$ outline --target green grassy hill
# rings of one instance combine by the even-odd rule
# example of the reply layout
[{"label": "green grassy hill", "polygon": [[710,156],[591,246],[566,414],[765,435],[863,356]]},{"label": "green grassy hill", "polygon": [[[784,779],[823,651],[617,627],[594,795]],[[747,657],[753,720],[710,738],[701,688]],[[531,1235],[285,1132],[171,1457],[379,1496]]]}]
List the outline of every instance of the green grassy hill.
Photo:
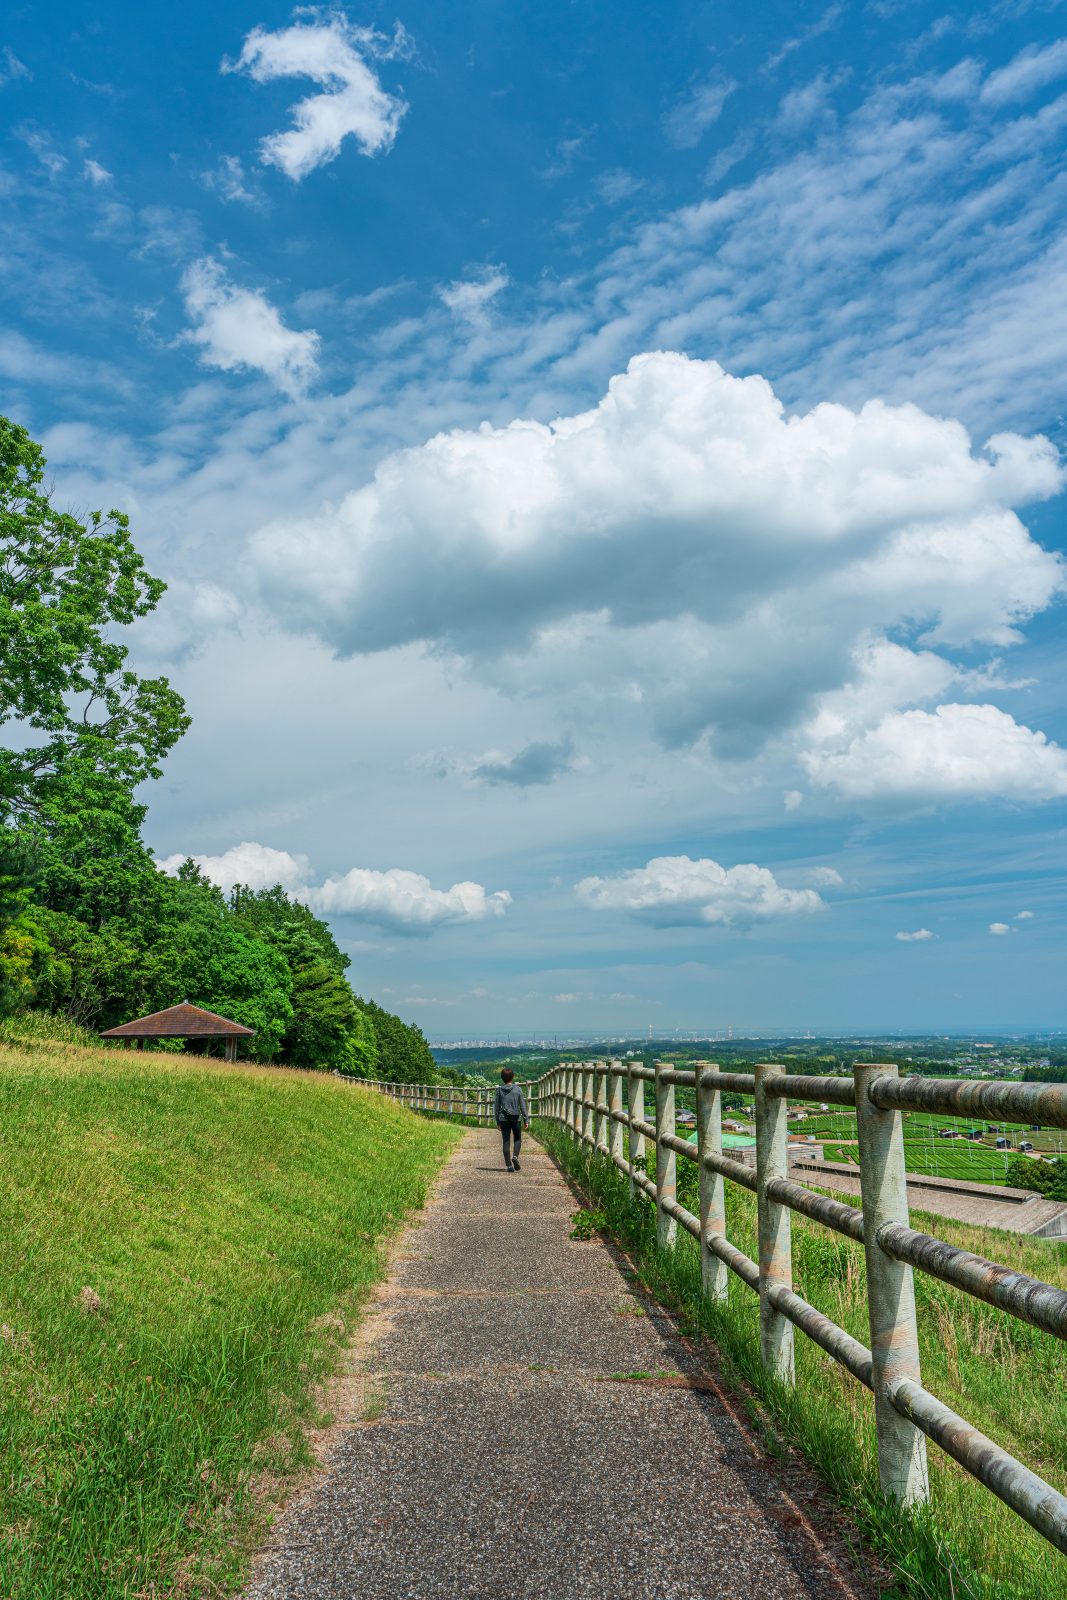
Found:
[{"label": "green grassy hill", "polygon": [[383,1241],[424,1193],[458,1134],[453,1128],[414,1117],[370,1092],[330,1077],[162,1054],[111,1052],[62,1040],[0,1040],[0,1593],[8,1600],[74,1600],[158,1595],[207,1596],[234,1577],[267,1506],[262,1485],[303,1465],[316,1387],[336,1364],[347,1325],[383,1268]]}]

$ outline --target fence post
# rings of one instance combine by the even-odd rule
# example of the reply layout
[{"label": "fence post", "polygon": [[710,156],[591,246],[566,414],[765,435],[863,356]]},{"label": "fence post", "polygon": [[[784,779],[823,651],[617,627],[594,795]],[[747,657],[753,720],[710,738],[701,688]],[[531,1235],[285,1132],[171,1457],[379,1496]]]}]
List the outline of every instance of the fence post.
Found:
[{"label": "fence post", "polygon": [[705,1152],[722,1155],[721,1096],[715,1082],[719,1071],[718,1064],[697,1061],[695,1066],[697,1131],[698,1148],[701,1279],[703,1294],[715,1301],[725,1301],[728,1297],[728,1267],[708,1248],[711,1236],[726,1237],[724,1182],[722,1175],[704,1167]]},{"label": "fence post", "polygon": [[676,1155],[674,1150],[664,1145],[663,1140],[676,1134],[675,1099],[674,1084],[661,1081],[666,1067],[665,1063],[656,1061],[655,1066],[656,1133],[656,1192],[657,1214],[657,1245],[661,1250],[674,1246],[677,1220],[664,1209],[664,1201],[674,1201],[676,1197]]},{"label": "fence post", "polygon": [[643,1134],[634,1132],[634,1121],[644,1121],[644,1080],[635,1076],[633,1070],[633,1065],[644,1064],[632,1062],[628,1072],[627,1105],[629,1128],[629,1161],[631,1169],[629,1184],[631,1200],[644,1191],[640,1189],[634,1178],[632,1169],[639,1164],[643,1165],[645,1158],[645,1138]]},{"label": "fence post", "polygon": [[594,1081],[595,1087],[594,1092],[597,1106],[596,1119],[596,1153],[607,1156],[609,1146],[608,1130],[609,1126],[607,1111],[610,1100],[611,1062],[597,1062]]},{"label": "fence post", "polygon": [[609,1108],[608,1131],[608,1153],[613,1165],[618,1168],[623,1158],[623,1127],[616,1117],[622,1114],[622,1083],[621,1062],[614,1060],[610,1063],[608,1082],[608,1104]]},{"label": "fence post", "polygon": [[582,1142],[586,1143],[595,1149],[595,1114],[591,1103],[595,1098],[596,1073],[588,1068],[582,1072],[583,1100]]},{"label": "fence post", "polygon": [[887,1397],[892,1384],[903,1377],[921,1383],[913,1268],[885,1254],[877,1241],[878,1230],[886,1223],[910,1224],[901,1113],[896,1109],[882,1110],[870,1099],[869,1086],[876,1077],[898,1077],[897,1065],[857,1064],[854,1068],[861,1190],[873,1372],[879,1475],[883,1492],[908,1506],[929,1499],[925,1436],[894,1408]]},{"label": "fence post", "polygon": [[770,1304],[766,1291],[777,1283],[792,1289],[791,1218],[789,1208],[768,1198],[765,1187],[771,1178],[788,1176],[788,1132],[786,1099],[767,1094],[767,1081],[787,1073],[783,1065],[763,1063],[755,1065],[755,1112],[757,1136],[757,1186],[761,1358],[765,1367],[781,1382],[792,1387],[795,1380],[793,1324]]}]

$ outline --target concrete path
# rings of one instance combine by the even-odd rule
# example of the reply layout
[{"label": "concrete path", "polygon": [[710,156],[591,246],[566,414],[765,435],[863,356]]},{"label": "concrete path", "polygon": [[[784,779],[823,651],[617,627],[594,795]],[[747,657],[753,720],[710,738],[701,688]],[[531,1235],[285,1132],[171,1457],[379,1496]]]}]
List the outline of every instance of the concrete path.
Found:
[{"label": "concrete path", "polygon": [[290,1505],[256,1567],[246,1600],[573,1600],[682,1600],[875,1597],[880,1587],[858,1573],[810,1477],[794,1466],[779,1467],[756,1446],[716,1382],[680,1340],[667,1316],[635,1292],[620,1256],[603,1243],[570,1240],[570,1217],[578,1202],[544,1152],[528,1141],[520,1175],[503,1171],[496,1132],[474,1131],[459,1146],[422,1221],[407,1233],[361,1354],[374,1384],[384,1384],[383,1410],[372,1422],[354,1403],[340,1422],[326,1471]]}]

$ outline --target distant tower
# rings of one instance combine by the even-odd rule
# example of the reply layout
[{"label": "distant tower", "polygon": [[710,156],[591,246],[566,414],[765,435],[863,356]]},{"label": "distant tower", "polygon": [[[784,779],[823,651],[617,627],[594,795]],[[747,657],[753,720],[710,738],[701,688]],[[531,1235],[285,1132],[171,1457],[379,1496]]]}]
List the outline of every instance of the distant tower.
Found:
[{"label": "distant tower", "polygon": [[727,1040],[733,1040],[733,1035],[732,1024],[727,1029]]}]

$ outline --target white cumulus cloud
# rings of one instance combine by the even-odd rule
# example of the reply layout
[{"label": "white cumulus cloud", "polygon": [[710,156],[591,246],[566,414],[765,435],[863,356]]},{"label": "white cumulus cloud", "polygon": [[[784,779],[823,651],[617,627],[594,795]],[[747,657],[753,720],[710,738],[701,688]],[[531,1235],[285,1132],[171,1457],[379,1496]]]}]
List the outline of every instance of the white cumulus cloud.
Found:
[{"label": "white cumulus cloud", "polygon": [[812,782],[852,799],[897,801],[974,800],[995,796],[1020,801],[1038,801],[1067,795],[1067,753],[1041,733],[1016,722],[1010,715],[989,704],[942,704],[933,712],[914,710],[890,713],[872,728],[852,739],[843,749],[809,751],[802,757]]},{"label": "white cumulus cloud", "polygon": [[323,92],[306,97],[292,107],[293,127],[267,136],[260,142],[260,161],[278,168],[296,182],[337,157],[346,138],[353,137],[362,153],[368,157],[390,148],[407,105],[386,91],[367,59],[399,53],[405,39],[401,29],[392,44],[372,29],[355,27],[341,11],[307,11],[308,20],[273,32],[257,27],[248,34],[237,62],[223,62],[223,71],[243,72],[258,83],[303,76],[322,86]]},{"label": "white cumulus cloud", "polygon": [[[1065,478],[1055,450],[1045,439],[1000,434],[977,452],[962,425],[906,404],[823,405],[790,416],[764,378],[733,378],[714,363],[658,351],[635,357],[594,409],[547,423],[526,419],[443,434],[383,459],[372,478],[322,513],[268,524],[251,539],[250,564],[275,615],[290,628],[317,633],[343,656],[418,642],[465,657],[470,671],[519,696],[595,686],[640,704],[664,744],[690,744],[706,734],[722,755],[749,756],[773,737],[791,733],[821,756],[839,755],[812,721],[822,709],[859,735],[902,706],[940,698],[963,674],[947,652],[977,645],[1010,646],[1026,621],[1063,590],[1062,561],[1032,539],[1013,508],[1056,493]],[[863,689],[863,705],[828,706],[827,695]],[[893,632],[910,637],[911,645],[887,643]]]},{"label": "white cumulus cloud", "polygon": [[988,930],[991,935],[999,937],[1004,936],[1016,931],[1011,928],[1008,924],[1001,922],[991,922],[989,926]]},{"label": "white cumulus cloud", "polygon": [[[400,934],[427,934],[440,925],[474,923],[503,915],[513,900],[507,891],[488,893],[482,885],[469,881],[457,883],[446,890],[435,889],[424,875],[398,868],[381,871],[359,867],[315,885],[309,859],[247,840],[217,856],[195,854],[192,858],[210,880],[227,892],[239,883],[258,890],[279,885],[318,914],[350,915]],[[174,876],[188,857],[178,852],[156,862],[160,870]]]},{"label": "white cumulus cloud", "polygon": [[199,348],[202,364],[226,371],[254,369],[262,372],[290,396],[302,393],[316,373],[319,336],[314,330],[299,331],[286,328],[279,314],[262,293],[234,285],[220,262],[211,256],[194,261],[184,272],[181,283],[186,309],[192,325],[182,337]]},{"label": "white cumulus cloud", "polygon": [[1032,920],[1034,915],[1033,911],[1027,910],[1023,910],[1016,914],[1016,920]]},{"label": "white cumulus cloud", "polygon": [[[191,858],[212,882],[228,893],[237,883],[256,890],[270,888],[278,884],[292,894],[306,885],[311,869],[307,856],[295,855],[250,841],[245,841],[216,856],[195,854]],[[170,875],[175,875],[188,856],[177,853],[156,861],[157,868]]]},{"label": "white cumulus cloud", "polygon": [[820,896],[812,889],[790,890],[780,885],[770,870],[751,863],[725,868],[711,858],[693,859],[685,855],[653,858],[644,867],[607,877],[587,877],[576,885],[575,893],[585,904],[595,909],[627,913],[656,926],[743,925],[776,917],[815,911],[824,907]]},{"label": "white cumulus cloud", "polygon": [[898,931],[895,935],[896,940],[903,942],[918,942],[930,940],[935,937],[932,931],[923,927],[913,931]]},{"label": "white cumulus cloud", "polygon": [[428,932],[438,925],[476,922],[503,915],[513,899],[507,891],[488,893],[482,885],[472,882],[458,882],[445,891],[433,888],[428,878],[420,874],[395,867],[384,872],[356,867],[341,877],[327,879],[322,885],[305,891],[300,897],[317,913],[351,914],[398,932]]}]

